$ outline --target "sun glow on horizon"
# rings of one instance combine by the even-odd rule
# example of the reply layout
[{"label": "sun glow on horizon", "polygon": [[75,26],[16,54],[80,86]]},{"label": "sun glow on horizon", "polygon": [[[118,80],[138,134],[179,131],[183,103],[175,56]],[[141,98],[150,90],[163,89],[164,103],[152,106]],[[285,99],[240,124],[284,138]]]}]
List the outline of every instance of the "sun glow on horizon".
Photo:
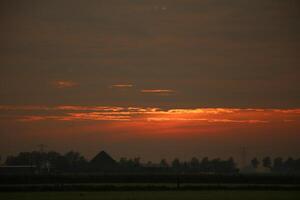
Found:
[{"label": "sun glow on horizon", "polygon": [[[18,121],[29,122],[47,120],[70,121],[135,121],[154,122],[177,121],[187,122],[192,121],[196,122],[217,123],[268,123],[272,121],[289,122],[299,121],[300,117],[300,109],[262,109],[248,108],[244,109],[238,108],[198,108],[182,109],[178,108],[170,109],[166,109],[151,107],[132,107],[110,106],[76,106],[70,105],[52,106],[9,106],[1,105],[0,110],[8,113],[5,115],[9,115],[10,111],[20,112],[21,113],[11,117]],[[33,111],[38,111],[42,114],[32,114]]]}]

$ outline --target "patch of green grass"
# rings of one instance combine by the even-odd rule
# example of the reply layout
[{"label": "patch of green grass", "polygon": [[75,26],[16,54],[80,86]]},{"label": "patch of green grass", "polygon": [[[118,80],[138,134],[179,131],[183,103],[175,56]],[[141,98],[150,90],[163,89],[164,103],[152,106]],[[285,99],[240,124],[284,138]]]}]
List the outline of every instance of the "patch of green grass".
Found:
[{"label": "patch of green grass", "polygon": [[234,200],[254,200],[296,200],[300,199],[300,191],[127,191],[125,192],[32,192],[0,193],[0,199],[7,200],[94,200],[98,199],[103,200],[161,200],[167,199],[178,200]]}]

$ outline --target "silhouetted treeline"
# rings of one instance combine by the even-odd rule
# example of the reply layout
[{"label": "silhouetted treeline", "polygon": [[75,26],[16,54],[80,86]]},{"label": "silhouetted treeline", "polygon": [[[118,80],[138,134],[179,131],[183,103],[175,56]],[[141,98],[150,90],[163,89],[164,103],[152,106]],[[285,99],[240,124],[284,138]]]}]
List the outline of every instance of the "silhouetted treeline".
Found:
[{"label": "silhouetted treeline", "polygon": [[35,166],[38,172],[51,172],[55,171],[60,172],[76,172],[85,170],[88,165],[87,160],[81,155],[77,152],[71,151],[63,155],[59,153],[54,151],[46,152],[32,151],[34,152],[22,152],[15,156],[9,156],[6,160],[5,165],[21,166]]},{"label": "silhouetted treeline", "polygon": [[[181,161],[176,158],[170,162],[168,162],[164,159],[157,163],[148,162],[146,163],[142,163],[140,158],[122,158],[118,161],[116,161],[103,151],[96,155],[91,161],[87,161],[80,153],[72,151],[65,154],[61,154],[54,151],[46,152],[35,151],[31,152],[22,152],[15,156],[8,156],[5,163],[6,166],[34,166],[35,170],[35,173],[66,173],[81,172],[86,173],[103,172],[126,173],[171,173],[175,174],[192,173],[236,173],[240,170],[237,167],[236,163],[232,157],[228,159],[224,160],[218,158],[214,159],[210,159],[206,157],[199,159],[195,157],[187,161]],[[273,159],[270,157],[266,157],[260,160],[254,157],[251,161],[252,168],[257,169],[262,166],[271,172],[278,173],[300,173],[300,159],[289,158],[285,160],[283,158],[279,157]]]},{"label": "silhouetted treeline", "polygon": [[106,152],[101,152],[97,155],[91,161],[87,161],[80,153],[72,151],[62,155],[62,154],[53,151],[49,152],[44,152],[34,151],[32,152],[22,152],[15,156],[9,156],[6,160],[5,165],[10,166],[35,166],[37,173],[49,173],[62,172],[66,173],[71,172],[101,172],[136,173],[199,173],[203,172],[212,173],[235,173],[239,171],[233,158],[229,158],[228,160],[216,159],[210,159],[206,157],[200,160],[195,157],[188,161],[180,161],[178,158],[169,163],[164,158],[158,163],[146,162],[148,163],[142,163],[140,158],[136,158],[130,159],[126,158],[122,158],[118,161],[113,160]]},{"label": "silhouetted treeline", "polygon": [[181,161],[176,158],[169,164],[164,158],[158,163],[147,162],[146,164],[140,164],[140,158],[129,159],[123,158],[120,159],[119,164],[121,167],[129,172],[139,171],[154,172],[162,172],[169,173],[167,172],[176,173],[193,173],[202,172],[225,173],[234,173],[238,172],[236,164],[233,158],[229,158],[228,160],[222,160],[218,158],[210,160],[206,157],[200,160],[194,156],[191,160],[187,161]]},{"label": "silhouetted treeline", "polygon": [[300,173],[300,159],[294,159],[290,157],[284,160],[282,157],[277,157],[273,159],[271,157],[267,156],[268,157],[265,157],[260,160],[256,158],[251,159],[251,163],[252,167],[256,169],[260,167],[261,166],[268,169],[272,172],[277,173]]}]

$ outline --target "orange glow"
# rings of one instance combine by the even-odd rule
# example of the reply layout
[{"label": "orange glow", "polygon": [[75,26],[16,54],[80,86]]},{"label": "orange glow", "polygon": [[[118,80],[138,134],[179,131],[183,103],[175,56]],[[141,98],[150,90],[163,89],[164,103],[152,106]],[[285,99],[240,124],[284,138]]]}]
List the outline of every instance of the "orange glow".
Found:
[{"label": "orange glow", "polygon": [[[11,111],[19,111],[23,114],[15,115],[15,119],[22,121],[60,120],[77,121],[128,121],[132,122],[136,121],[151,122],[181,121],[186,123],[190,122],[205,123],[247,123],[252,124],[257,123],[284,122],[286,123],[300,120],[300,109],[257,109],[217,108],[211,108],[175,109],[166,109],[147,107],[131,107],[109,106],[81,106],[63,105],[61,106],[56,106],[52,107],[44,106],[0,106],[0,110],[8,112]],[[42,113],[38,115],[32,114],[33,111],[39,111]]]},{"label": "orange glow", "polygon": [[68,88],[74,87],[78,85],[79,84],[73,81],[67,80],[58,80],[56,81],[55,81],[51,84],[55,85],[53,86],[59,89]]},{"label": "orange glow", "polygon": [[[112,139],[110,141],[125,140],[130,140],[130,138],[181,138],[191,138],[201,136],[212,136],[236,134],[257,137],[261,134],[266,134],[270,133],[273,135],[295,133],[300,129],[300,109],[267,109],[245,108],[178,108],[168,109],[152,107],[142,107],[134,106],[130,107],[112,106],[77,106],[71,105],[49,106],[28,105],[26,106],[0,105],[0,120],[10,121],[22,126],[35,127],[48,127],[54,125],[60,127],[65,127],[60,129],[58,134],[93,133],[103,135]],[[76,127],[76,129],[69,130],[69,127]]]},{"label": "orange glow", "polygon": [[143,93],[148,93],[152,94],[167,95],[174,94],[175,92],[174,90],[168,89],[144,89],[140,91]]},{"label": "orange glow", "polygon": [[130,88],[134,86],[131,84],[115,84],[110,86],[113,88]]}]

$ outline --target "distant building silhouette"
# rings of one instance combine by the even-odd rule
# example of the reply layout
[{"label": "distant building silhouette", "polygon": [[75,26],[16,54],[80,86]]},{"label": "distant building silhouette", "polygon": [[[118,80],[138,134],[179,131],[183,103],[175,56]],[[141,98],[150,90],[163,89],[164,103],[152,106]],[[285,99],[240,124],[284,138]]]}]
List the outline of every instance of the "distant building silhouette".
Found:
[{"label": "distant building silhouette", "polygon": [[118,164],[109,154],[104,151],[102,151],[96,155],[90,162],[90,166],[93,171],[111,171],[115,170],[118,166]]}]

